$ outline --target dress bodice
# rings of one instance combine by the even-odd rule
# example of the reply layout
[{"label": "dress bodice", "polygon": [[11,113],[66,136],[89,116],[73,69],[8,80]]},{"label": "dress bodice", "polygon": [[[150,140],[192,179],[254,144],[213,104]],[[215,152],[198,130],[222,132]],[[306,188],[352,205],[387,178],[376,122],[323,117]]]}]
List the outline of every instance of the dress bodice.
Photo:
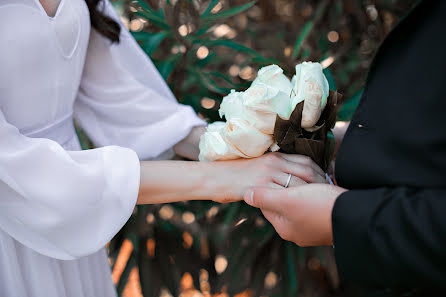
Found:
[{"label": "dress bodice", "polygon": [[[86,0],[62,0],[54,17],[49,17],[38,0],[0,0],[0,229],[25,246],[41,254],[58,259],[71,260],[92,254],[104,246],[123,225],[133,211],[138,193],[140,168],[139,159],[156,158],[188,135],[193,127],[204,124],[190,107],[179,105],[153,64],[120,21],[110,2],[106,0],[100,2],[100,9],[119,24],[121,31],[119,43],[113,43],[91,27]],[[81,151],[73,126],[73,117],[97,148]],[[31,296],[84,296],[77,294],[36,294]],[[0,287],[0,296],[12,296],[4,293],[4,283]],[[16,283],[11,281],[6,288],[17,288]],[[0,247],[4,246],[0,234]]]},{"label": "dress bodice", "polygon": [[71,116],[75,99],[78,92],[83,70],[90,32],[90,22],[88,9],[84,0],[61,0],[60,4],[54,17],[49,17],[38,0],[1,0],[0,8],[0,108],[4,113],[8,122],[14,125],[24,134],[31,134],[63,119]]}]

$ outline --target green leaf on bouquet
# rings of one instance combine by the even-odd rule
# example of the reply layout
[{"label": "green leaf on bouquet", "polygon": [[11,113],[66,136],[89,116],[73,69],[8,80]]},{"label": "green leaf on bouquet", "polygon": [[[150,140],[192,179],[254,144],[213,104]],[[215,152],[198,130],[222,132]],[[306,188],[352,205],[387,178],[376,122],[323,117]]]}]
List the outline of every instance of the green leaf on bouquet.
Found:
[{"label": "green leaf on bouquet", "polygon": [[212,0],[209,4],[208,6],[201,16],[201,17],[205,17],[209,15],[213,8],[218,4],[219,0]]},{"label": "green leaf on bouquet", "polygon": [[242,5],[226,10],[225,11],[213,14],[207,14],[209,15],[203,17],[202,19],[204,22],[218,20],[223,18],[227,18],[238,14],[252,7],[256,2],[257,1],[252,1]]}]

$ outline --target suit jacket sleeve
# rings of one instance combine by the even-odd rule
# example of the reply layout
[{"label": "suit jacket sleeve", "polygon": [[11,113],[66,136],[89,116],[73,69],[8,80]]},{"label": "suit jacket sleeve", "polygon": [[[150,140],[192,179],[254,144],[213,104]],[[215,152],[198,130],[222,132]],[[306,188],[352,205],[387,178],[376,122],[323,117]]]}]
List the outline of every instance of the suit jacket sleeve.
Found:
[{"label": "suit jacket sleeve", "polygon": [[405,288],[412,287],[414,283],[426,287],[444,286],[444,281],[446,277],[446,254],[444,250],[446,243],[446,188],[437,188],[421,189],[405,187],[381,188],[366,190],[354,190],[346,192],[339,197],[335,204],[332,217],[336,260],[341,276],[346,280],[352,281],[366,285]]}]

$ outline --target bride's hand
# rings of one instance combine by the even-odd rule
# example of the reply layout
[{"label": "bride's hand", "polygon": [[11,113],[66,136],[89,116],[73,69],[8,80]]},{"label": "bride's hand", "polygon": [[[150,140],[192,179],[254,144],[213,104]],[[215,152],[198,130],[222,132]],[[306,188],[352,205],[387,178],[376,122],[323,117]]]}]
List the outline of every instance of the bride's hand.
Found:
[{"label": "bride's hand", "polygon": [[309,157],[298,155],[291,155],[279,153],[268,153],[258,158],[252,159],[242,159],[231,161],[219,161],[214,164],[219,167],[215,172],[216,176],[209,177],[209,181],[215,182],[215,189],[221,193],[212,200],[223,203],[238,201],[243,199],[243,195],[247,189],[254,187],[266,187],[279,189],[284,187],[288,180],[290,174],[292,175],[289,183],[289,187],[294,187],[303,185],[309,183],[326,183],[325,174]]}]

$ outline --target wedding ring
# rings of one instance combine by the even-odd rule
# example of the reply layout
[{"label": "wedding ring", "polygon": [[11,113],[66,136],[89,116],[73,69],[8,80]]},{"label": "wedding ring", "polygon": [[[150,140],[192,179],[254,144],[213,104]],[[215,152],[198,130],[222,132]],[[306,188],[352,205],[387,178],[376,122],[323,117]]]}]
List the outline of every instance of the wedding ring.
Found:
[{"label": "wedding ring", "polygon": [[288,188],[289,185],[291,180],[292,175],[290,174],[289,173],[288,178],[286,184],[285,183],[284,188]]}]

